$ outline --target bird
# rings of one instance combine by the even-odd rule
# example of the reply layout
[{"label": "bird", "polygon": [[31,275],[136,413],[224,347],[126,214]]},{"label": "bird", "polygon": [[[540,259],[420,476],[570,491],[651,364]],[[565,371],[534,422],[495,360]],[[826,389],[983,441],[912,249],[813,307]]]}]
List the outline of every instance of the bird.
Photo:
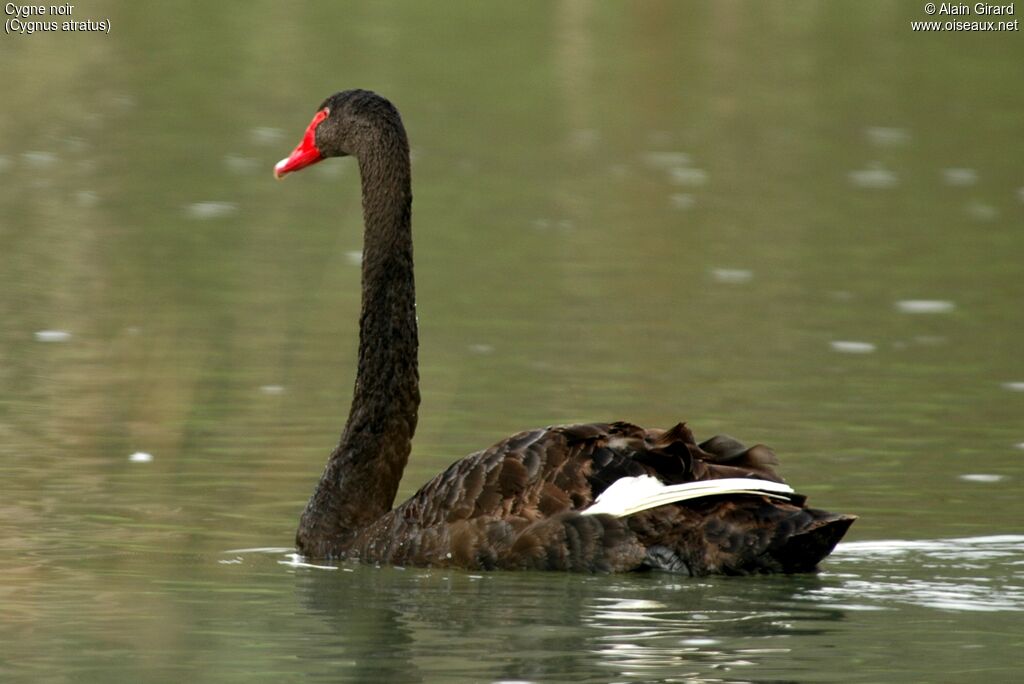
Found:
[{"label": "bird", "polygon": [[412,197],[409,143],[400,113],[389,100],[369,90],[355,89],[335,93],[321,103],[295,149],[273,167],[278,179],[331,157],[355,157],[360,173],[364,224],[357,374],[349,414],[340,437],[300,518],[295,540],[296,550],[305,558],[472,570],[549,570],[599,573],[663,571],[692,576],[815,572],[857,517],[814,509],[777,474],[778,457],[765,445],[748,446],[724,434],[699,442],[684,421],[667,429],[645,428],[623,421],[553,426],[521,432],[454,462],[397,507],[392,507],[410,455],[420,401],[412,228]]}]

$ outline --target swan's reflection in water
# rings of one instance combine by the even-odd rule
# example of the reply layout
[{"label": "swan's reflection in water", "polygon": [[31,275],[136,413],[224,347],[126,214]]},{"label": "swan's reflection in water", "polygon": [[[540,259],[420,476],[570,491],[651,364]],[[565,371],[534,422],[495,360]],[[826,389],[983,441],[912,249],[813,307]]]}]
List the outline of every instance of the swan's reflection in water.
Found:
[{"label": "swan's reflection in water", "polygon": [[[941,673],[955,666],[993,674],[1024,604],[1024,536],[1004,536],[910,542],[867,542],[841,545],[822,574],[813,576],[692,579],[661,574],[601,576],[530,573],[470,573],[420,569],[378,568],[353,564],[307,563],[284,549],[245,550],[226,554],[230,568],[249,569],[267,580],[291,573],[298,599],[288,620],[289,645],[309,679],[361,681],[691,681],[763,681],[767,680],[872,681],[924,672]],[[835,666],[837,662],[856,662],[854,670]]]},{"label": "swan's reflection in water", "polygon": [[825,633],[844,616],[842,610],[796,601],[795,596],[818,589],[822,583],[815,577],[720,579],[706,582],[663,575],[598,576],[496,573],[477,575],[455,572],[345,566],[340,573],[297,567],[298,589],[304,608],[320,617],[330,640],[312,645],[313,656],[334,659],[355,680],[410,681],[520,681],[696,680],[710,673],[741,675],[740,671],[790,653],[791,645],[776,639]]}]

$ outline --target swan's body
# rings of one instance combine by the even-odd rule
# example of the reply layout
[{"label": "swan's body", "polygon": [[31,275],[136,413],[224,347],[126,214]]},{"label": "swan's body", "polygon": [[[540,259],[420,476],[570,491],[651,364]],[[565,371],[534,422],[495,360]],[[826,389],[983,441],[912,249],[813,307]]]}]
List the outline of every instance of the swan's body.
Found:
[{"label": "swan's body", "polygon": [[411,222],[411,186],[407,140],[399,114],[387,99],[359,90],[336,94],[322,104],[297,149],[274,168],[279,177],[330,156],[355,156],[361,169],[365,220],[359,360],[353,403],[345,429],[301,518],[296,540],[299,552],[312,557],[351,558],[387,564],[448,566],[472,569],[539,569],[617,571],[657,568],[696,575],[810,571],[828,554],[855,518],[812,509],[774,473],[775,455],[763,445],[748,449],[731,438],[717,437],[698,445],[683,423],[667,431],[644,429],[625,423],[558,426],[521,433],[453,464],[396,509],[391,507],[411,448],[419,400]]}]

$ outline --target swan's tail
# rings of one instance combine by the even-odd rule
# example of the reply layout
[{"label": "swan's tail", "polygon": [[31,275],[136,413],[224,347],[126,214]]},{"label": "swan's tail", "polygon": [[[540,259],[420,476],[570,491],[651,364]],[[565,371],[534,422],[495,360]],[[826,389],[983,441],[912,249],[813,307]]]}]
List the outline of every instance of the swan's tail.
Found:
[{"label": "swan's tail", "polygon": [[617,517],[624,517],[662,505],[710,496],[740,494],[755,494],[788,501],[796,492],[786,484],[755,478],[726,478],[671,485],[663,484],[653,476],[641,476],[620,478],[601,493],[591,506],[580,513],[584,515],[608,514]]},{"label": "swan's tail", "polygon": [[814,571],[820,561],[829,555],[856,519],[854,515],[833,514],[811,509],[804,509],[809,513],[816,515],[816,519],[800,532],[791,536],[780,546],[769,551],[769,555],[779,564],[779,570],[786,573],[801,573]]},{"label": "swan's tail", "polygon": [[[856,518],[804,507],[804,499],[786,484],[755,478],[726,478],[671,485],[665,485],[651,475],[619,479],[606,489],[591,506],[579,513],[583,516],[605,514],[620,518],[668,504],[714,496],[745,494],[763,497],[745,502],[724,502],[707,517],[705,513],[696,514],[678,530],[655,533],[641,524],[641,541],[646,547],[645,566],[683,574],[702,575],[715,573],[746,574],[765,572],[811,572],[832,550]],[[765,498],[778,501],[769,503]]]}]

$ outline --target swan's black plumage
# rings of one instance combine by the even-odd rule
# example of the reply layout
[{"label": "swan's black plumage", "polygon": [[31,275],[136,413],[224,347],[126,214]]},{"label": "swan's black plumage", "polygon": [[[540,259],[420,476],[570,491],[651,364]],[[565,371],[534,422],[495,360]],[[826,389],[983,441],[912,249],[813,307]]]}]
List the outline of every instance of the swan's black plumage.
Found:
[{"label": "swan's black plumage", "polygon": [[352,558],[389,564],[447,566],[474,569],[519,569],[622,571],[655,568],[696,575],[811,571],[828,555],[855,518],[808,508],[800,495],[784,500],[749,494],[710,497],[659,506],[625,517],[580,514],[612,483],[622,477],[653,476],[667,485],[737,476],[783,482],[774,469],[778,459],[766,446],[749,447],[722,435],[698,444],[684,423],[669,430],[645,429],[626,423],[557,426],[520,433],[454,463],[397,508],[391,509],[411,448],[419,401],[411,216],[411,179],[407,137],[399,113],[389,101],[367,90],[340,92],[322,102],[302,144],[274,170],[278,177],[330,156],[355,156],[359,165],[363,190],[364,238],[359,356],[356,384],[348,421],[300,521],[295,542],[300,552],[310,557]]}]

